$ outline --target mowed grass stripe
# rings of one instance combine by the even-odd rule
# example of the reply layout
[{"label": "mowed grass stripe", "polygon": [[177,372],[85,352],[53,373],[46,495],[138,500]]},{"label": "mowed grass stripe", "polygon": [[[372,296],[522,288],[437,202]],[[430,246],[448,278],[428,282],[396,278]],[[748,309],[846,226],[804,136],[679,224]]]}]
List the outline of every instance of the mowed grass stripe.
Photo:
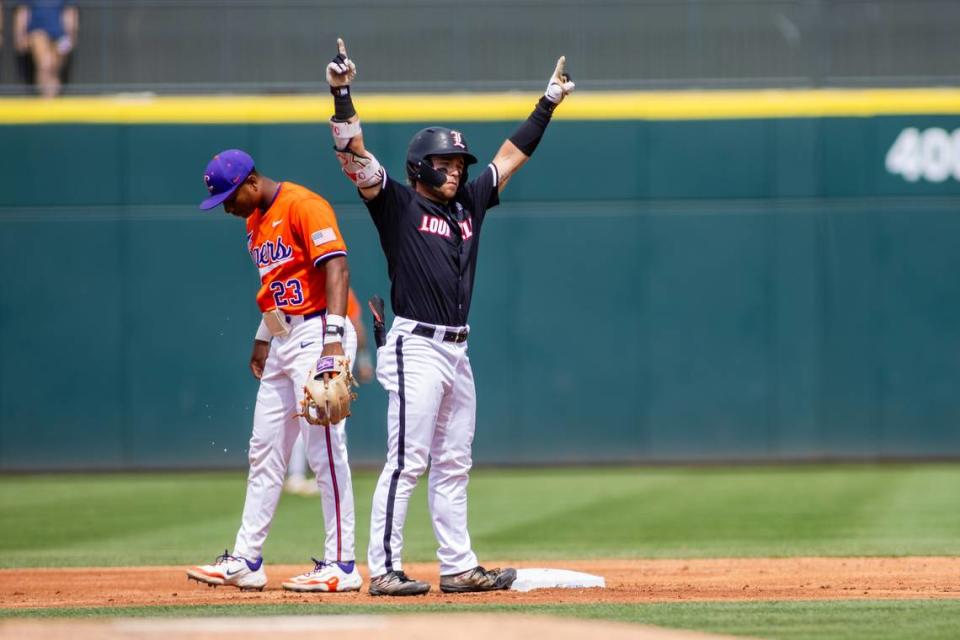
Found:
[{"label": "mowed grass stripe", "polygon": [[[533,559],[628,557],[756,557],[765,556],[960,555],[960,516],[956,507],[956,487],[960,486],[960,465],[855,466],[700,468],[566,468],[531,470],[484,469],[473,472],[470,487],[470,527],[480,559]],[[243,472],[218,473],[27,476],[0,476],[0,518],[7,525],[0,534],[0,567],[177,565],[210,561],[225,548],[232,547],[241,514],[246,484]],[[283,496],[264,552],[267,563],[305,563],[323,550],[320,499]],[[433,561],[436,546],[426,506],[425,479],[417,488],[407,518],[405,560]],[[358,557],[365,556],[369,524],[369,506],[377,474],[359,471],[355,476]]]},{"label": "mowed grass stripe", "polygon": [[343,606],[325,601],[316,605],[216,605],[185,607],[162,607],[58,609],[0,609],[0,618],[66,618],[260,616],[289,615],[374,615],[432,613],[493,613],[554,616],[606,620],[753,637],[789,640],[838,640],[924,638],[930,640],[955,639],[960,629],[960,600],[891,600],[887,601],[807,601],[775,602],[560,605],[459,605],[455,603],[414,606],[409,605]]},{"label": "mowed grass stripe", "polygon": [[[890,549],[895,555],[935,555],[937,549],[942,548],[942,531],[960,531],[960,509],[944,509],[943,494],[952,492],[956,496],[960,488],[952,468],[937,468],[908,469],[898,476],[898,482],[884,493],[884,502],[861,511],[863,530],[872,531],[876,543]],[[897,545],[904,545],[900,550]]]}]

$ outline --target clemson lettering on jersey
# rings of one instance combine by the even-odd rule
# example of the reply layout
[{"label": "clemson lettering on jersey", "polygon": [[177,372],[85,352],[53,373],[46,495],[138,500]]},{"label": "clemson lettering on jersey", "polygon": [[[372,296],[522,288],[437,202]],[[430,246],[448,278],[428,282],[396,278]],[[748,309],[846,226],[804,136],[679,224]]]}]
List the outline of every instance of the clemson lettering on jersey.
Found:
[{"label": "clemson lettering on jersey", "polygon": [[250,250],[251,257],[259,269],[261,276],[267,273],[280,265],[293,259],[294,255],[293,248],[284,243],[282,236],[277,236],[275,241],[268,240],[259,245],[254,245]]},{"label": "clemson lettering on jersey", "polygon": [[248,250],[261,276],[261,287],[257,296],[257,303],[261,310],[281,309],[292,315],[301,315],[324,310],[326,306],[326,274],[323,263],[332,258],[346,255],[347,249],[339,230],[333,209],[322,197],[299,185],[283,182],[272,205],[266,211],[256,212],[247,219]]}]

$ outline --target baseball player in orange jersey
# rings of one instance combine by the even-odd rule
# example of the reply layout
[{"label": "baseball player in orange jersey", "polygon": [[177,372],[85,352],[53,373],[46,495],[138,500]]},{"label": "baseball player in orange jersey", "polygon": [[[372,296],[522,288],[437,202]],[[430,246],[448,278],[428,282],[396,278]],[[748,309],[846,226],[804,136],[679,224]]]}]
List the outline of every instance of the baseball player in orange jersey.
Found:
[{"label": "baseball player in orange jersey", "polygon": [[210,195],[199,207],[207,210],[222,204],[227,213],[246,219],[247,249],[260,273],[261,285],[256,299],[263,318],[255,339],[249,367],[260,381],[249,448],[250,469],[241,526],[232,552],[224,552],[213,564],[196,566],[186,571],[189,578],[211,585],[233,585],[245,590],[262,590],[267,581],[261,553],[282,491],[283,479],[295,440],[303,433],[308,459],[320,484],[326,538],[323,560],[314,560],[315,568],[283,583],[284,588],[296,591],[357,591],[363,583],[354,563],[354,506],[351,474],[348,464],[345,421],[327,428],[312,425],[296,416],[308,372],[321,356],[356,355],[356,333],[346,314],[349,283],[346,247],[332,209],[323,198],[303,187],[289,182],[277,182],[258,173],[250,156],[241,150],[227,150],[213,157],[203,176]]},{"label": "baseball player in orange jersey", "polygon": [[[366,383],[372,380],[374,372],[366,334],[362,320],[362,309],[353,288],[349,288],[348,296],[347,315],[356,331],[357,339],[356,376],[359,383]],[[301,436],[296,442],[293,449],[288,467],[287,477],[284,484],[284,492],[291,494],[303,496],[320,495],[320,488],[315,479],[307,478],[308,464],[303,440]]]}]

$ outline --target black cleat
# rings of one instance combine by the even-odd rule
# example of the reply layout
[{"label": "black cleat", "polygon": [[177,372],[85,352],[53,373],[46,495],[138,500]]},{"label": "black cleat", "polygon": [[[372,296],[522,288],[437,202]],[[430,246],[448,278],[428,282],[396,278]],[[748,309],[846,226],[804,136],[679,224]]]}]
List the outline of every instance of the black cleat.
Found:
[{"label": "black cleat", "polygon": [[384,595],[395,596],[413,596],[426,594],[430,589],[430,585],[424,582],[411,579],[403,571],[392,571],[383,575],[370,579],[369,594],[373,596],[380,596]]},{"label": "black cleat", "polygon": [[440,583],[441,592],[450,593],[484,592],[509,589],[518,576],[514,568],[485,570],[482,565],[461,573],[447,576],[441,576]]}]

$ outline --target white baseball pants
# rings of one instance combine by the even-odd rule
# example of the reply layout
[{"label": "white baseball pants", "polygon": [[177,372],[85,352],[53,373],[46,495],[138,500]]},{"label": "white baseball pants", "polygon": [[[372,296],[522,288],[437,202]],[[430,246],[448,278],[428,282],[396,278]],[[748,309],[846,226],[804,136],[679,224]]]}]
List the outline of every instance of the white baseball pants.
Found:
[{"label": "white baseball pants", "polygon": [[[302,431],[308,461],[315,474],[320,488],[325,529],[324,560],[346,562],[354,560],[354,505],[351,475],[347,451],[346,420],[329,428],[312,425],[294,415],[299,412],[307,370],[314,366],[322,351],[325,320],[320,317],[307,320],[294,316],[292,320],[292,331],[287,337],[274,337],[261,379],[254,415],[253,431],[249,447],[250,468],[242,520],[233,551],[234,555],[254,560],[260,557],[282,490],[285,475],[294,442]],[[357,345],[355,329],[347,318],[343,340],[344,353],[354,362]]]},{"label": "white baseball pants", "polygon": [[290,460],[288,466],[288,477],[305,478],[307,474],[308,467],[306,457],[305,447],[302,438],[298,438],[293,447]]},{"label": "white baseball pants", "polygon": [[370,575],[374,577],[402,568],[403,530],[409,499],[420,477],[430,463],[428,504],[437,541],[441,575],[457,574],[477,566],[477,558],[472,550],[467,525],[467,488],[472,460],[476,402],[473,374],[467,354],[467,343],[442,342],[443,332],[461,327],[438,327],[434,338],[411,335],[417,321],[396,317],[383,347],[378,349],[377,378],[389,394],[387,460],[374,493],[368,559]]}]

